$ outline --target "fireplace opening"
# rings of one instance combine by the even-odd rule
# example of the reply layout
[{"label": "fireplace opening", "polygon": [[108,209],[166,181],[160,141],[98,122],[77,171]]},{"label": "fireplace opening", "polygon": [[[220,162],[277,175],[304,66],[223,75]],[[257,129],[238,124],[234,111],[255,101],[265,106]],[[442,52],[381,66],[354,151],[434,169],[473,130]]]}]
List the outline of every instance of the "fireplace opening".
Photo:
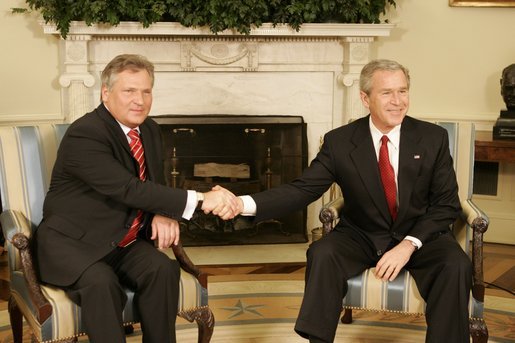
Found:
[{"label": "fireplace opening", "polygon": [[[166,156],[165,165],[168,186],[205,192],[217,185],[223,186],[237,195],[251,194],[262,191],[290,181],[299,176],[307,165],[307,142],[306,125],[301,116],[280,116],[276,115],[258,116],[234,115],[168,115],[152,117],[161,127]],[[307,241],[306,220],[306,210],[289,213],[283,217],[257,223],[253,223],[253,217],[239,216],[232,220],[224,221],[213,215],[207,215],[200,211],[196,211],[190,221],[181,222],[181,240],[184,246],[226,245],[237,244],[301,243]]]}]

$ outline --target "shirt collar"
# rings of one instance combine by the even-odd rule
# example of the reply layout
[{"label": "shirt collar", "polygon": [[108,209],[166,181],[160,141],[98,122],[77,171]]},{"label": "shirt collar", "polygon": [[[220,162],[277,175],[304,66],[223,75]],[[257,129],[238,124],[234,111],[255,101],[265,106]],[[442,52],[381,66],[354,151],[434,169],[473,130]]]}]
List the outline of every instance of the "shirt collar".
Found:
[{"label": "shirt collar", "polygon": [[[128,134],[132,129],[128,127],[121,123],[122,122],[117,121],[120,126],[122,129],[125,135],[129,135]],[[140,134],[140,130],[139,127],[135,127],[137,128],[133,128],[139,133],[137,134]]]},{"label": "shirt collar", "polygon": [[[399,124],[386,134],[390,142],[395,149],[399,149],[400,139],[400,129],[402,124]],[[373,141],[375,145],[380,144],[381,139],[384,134],[374,125],[370,115],[369,120],[369,126]]]},{"label": "shirt collar", "polygon": [[[116,121],[120,126],[126,136],[128,135],[128,134],[132,129],[126,126],[120,122],[115,118]],[[139,126],[135,128],[134,128],[138,133],[139,135],[140,133],[140,131]],[[104,105],[109,112],[110,112],[109,109],[105,103],[104,104]]]}]

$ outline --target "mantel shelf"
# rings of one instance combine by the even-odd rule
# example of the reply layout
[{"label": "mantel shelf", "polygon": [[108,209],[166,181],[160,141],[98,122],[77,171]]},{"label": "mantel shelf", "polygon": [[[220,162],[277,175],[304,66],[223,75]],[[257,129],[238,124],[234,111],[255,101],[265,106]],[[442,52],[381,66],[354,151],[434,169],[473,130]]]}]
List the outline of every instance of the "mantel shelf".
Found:
[{"label": "mantel shelf", "polygon": [[[206,27],[188,28],[176,22],[158,22],[145,29],[141,23],[135,22],[122,22],[116,26],[111,26],[107,24],[96,24],[89,26],[82,22],[76,21],[71,23],[70,29],[68,35],[86,35],[119,36],[131,35],[136,36],[230,36],[253,37],[378,37],[389,36],[391,31],[396,26],[393,24],[348,24],[326,23],[313,23],[303,24],[298,31],[285,24],[277,25],[275,27],[270,23],[265,23],[258,28],[253,29],[249,35],[241,34],[234,30],[226,30],[215,35]],[[60,34],[55,25],[42,23],[45,34],[51,34],[58,35]]]}]

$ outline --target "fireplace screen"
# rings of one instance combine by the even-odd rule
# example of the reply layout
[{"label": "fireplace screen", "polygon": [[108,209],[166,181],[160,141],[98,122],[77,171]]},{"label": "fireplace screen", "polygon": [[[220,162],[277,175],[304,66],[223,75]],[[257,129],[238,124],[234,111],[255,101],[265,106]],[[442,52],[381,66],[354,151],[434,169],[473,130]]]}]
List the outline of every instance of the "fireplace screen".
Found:
[{"label": "fireplace screen", "polygon": [[[216,185],[220,185],[239,195],[256,193],[290,181],[299,176],[307,164],[307,149],[306,126],[301,116],[183,115],[152,117],[161,126],[166,154],[165,168],[168,186],[205,192]],[[271,220],[255,223],[252,217],[237,217],[232,220],[224,221],[213,215],[206,215],[201,211],[196,211],[191,220],[181,223],[181,240],[185,246],[245,244],[292,243],[306,242],[306,209]]]}]

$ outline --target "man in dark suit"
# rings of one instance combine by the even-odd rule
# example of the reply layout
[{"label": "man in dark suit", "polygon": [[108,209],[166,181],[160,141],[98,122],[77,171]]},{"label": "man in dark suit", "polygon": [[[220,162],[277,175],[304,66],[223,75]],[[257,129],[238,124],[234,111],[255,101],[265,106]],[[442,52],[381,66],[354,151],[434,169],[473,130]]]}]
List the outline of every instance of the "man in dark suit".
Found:
[{"label": "man in dark suit", "polygon": [[374,60],[363,68],[360,79],[360,96],[370,115],[326,133],[320,152],[300,177],[292,182],[264,192],[241,197],[239,212],[245,215],[256,215],[256,221],[279,217],[290,211],[301,209],[320,197],[335,181],[340,187],[345,200],[339,222],[334,231],[315,242],[308,248],[305,292],[295,330],[311,342],[333,342],[343,299],[347,290],[347,280],[370,267],[376,266],[376,277],[385,281],[395,279],[402,267],[410,270],[426,303],[427,342],[469,342],[468,315],[468,300],[472,278],[471,262],[448,229],[460,212],[456,178],[449,150],[448,135],[442,127],[408,117],[410,79],[408,70],[396,62],[387,60]]},{"label": "man in dark suit", "polygon": [[35,233],[35,248],[41,281],[61,287],[73,301],[81,306],[81,318],[91,342],[125,342],[122,320],[122,311],[127,300],[122,284],[135,290],[135,299],[140,314],[144,342],[160,343],[175,342],[175,319],[177,313],[180,269],[177,263],[155,248],[163,249],[179,242],[179,226],[177,221],[181,218],[189,219],[197,206],[207,212],[211,211],[226,219],[237,209],[237,199],[229,192],[219,187],[205,194],[165,186],[162,145],[159,126],[148,115],[151,107],[154,76],[154,66],[141,55],[119,55],[110,62],[101,74],[101,94],[102,104],[70,125],[59,148],[43,210],[43,219]]}]

